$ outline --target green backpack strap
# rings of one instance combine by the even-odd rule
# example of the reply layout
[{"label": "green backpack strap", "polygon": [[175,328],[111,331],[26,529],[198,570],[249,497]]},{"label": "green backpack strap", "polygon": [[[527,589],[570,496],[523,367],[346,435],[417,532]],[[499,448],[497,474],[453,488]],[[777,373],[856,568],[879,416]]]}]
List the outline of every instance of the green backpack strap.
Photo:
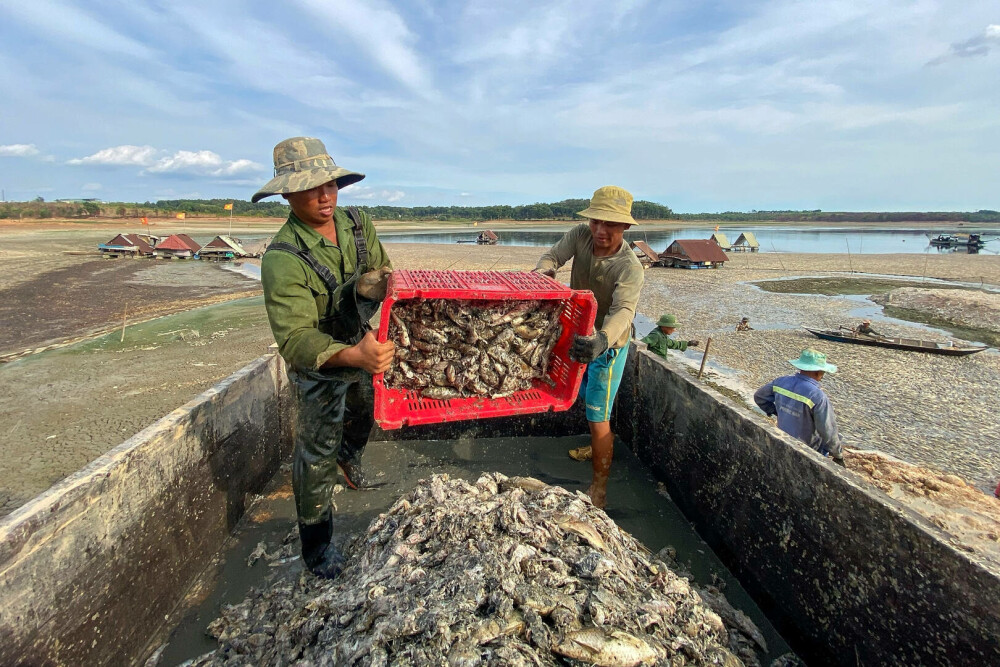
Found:
[{"label": "green backpack strap", "polygon": [[364,237],[362,219],[361,214],[358,207],[347,207],[346,211],[353,224],[353,229],[357,254],[357,268],[356,273],[363,273],[367,271],[368,251],[366,241]]}]

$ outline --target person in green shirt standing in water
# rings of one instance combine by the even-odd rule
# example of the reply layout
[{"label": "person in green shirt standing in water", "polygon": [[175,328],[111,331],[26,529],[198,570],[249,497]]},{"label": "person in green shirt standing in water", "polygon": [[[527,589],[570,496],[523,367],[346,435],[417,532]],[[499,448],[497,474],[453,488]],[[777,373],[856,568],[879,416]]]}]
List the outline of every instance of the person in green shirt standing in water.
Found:
[{"label": "person in green shirt standing in water", "polygon": [[608,480],[613,454],[613,434],[610,428],[610,412],[620,384],[631,337],[632,323],[644,278],[642,265],[623,237],[624,232],[636,222],[631,215],[633,196],[621,187],[605,186],[595,191],[588,208],[576,214],[590,220],[570,230],[539,259],[535,270],[554,277],[558,268],[572,259],[570,288],[593,291],[598,306],[594,335],[574,337],[569,353],[572,360],[588,364],[580,391],[585,403],[591,438],[592,482],[588,492],[595,506],[605,507]]},{"label": "person in green shirt standing in water", "polygon": [[666,357],[669,349],[684,351],[689,347],[695,347],[700,344],[698,340],[676,340],[671,337],[678,325],[677,318],[672,314],[662,314],[657,323],[657,328],[641,340],[646,343],[649,349],[662,357]]},{"label": "person in green shirt standing in water", "polygon": [[261,261],[261,277],[266,311],[278,349],[285,362],[297,409],[294,436],[293,484],[303,560],[307,568],[319,577],[334,578],[341,572],[344,560],[333,541],[332,494],[339,466],[351,490],[372,487],[360,463],[374,420],[373,375],[387,370],[396,350],[393,342],[379,343],[367,323],[384,300],[391,264],[368,215],[353,208],[345,210],[337,206],[339,190],[365,177],[336,165],[321,141],[307,137],[296,137],[280,142],[273,150],[275,177],[251,197],[253,202],[278,193],[287,200],[292,212],[273,240]]}]

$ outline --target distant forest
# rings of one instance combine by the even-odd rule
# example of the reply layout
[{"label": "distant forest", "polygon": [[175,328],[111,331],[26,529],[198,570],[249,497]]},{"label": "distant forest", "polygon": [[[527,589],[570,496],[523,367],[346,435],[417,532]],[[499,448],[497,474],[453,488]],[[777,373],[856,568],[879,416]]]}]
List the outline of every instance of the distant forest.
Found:
[{"label": "distant forest", "polygon": [[[265,201],[254,204],[248,201],[227,199],[177,200],[160,200],[156,202],[132,203],[83,200],[47,202],[39,198],[29,202],[0,202],[0,219],[104,218],[170,218],[181,212],[192,218],[203,217],[225,217],[230,214],[223,207],[232,202],[234,216],[282,218],[287,217],[289,209],[282,200]],[[755,210],[747,212],[676,214],[668,206],[641,200],[633,203],[633,218],[647,220],[703,220],[719,222],[773,221],[782,222],[1000,222],[1000,211],[982,210],[974,212],[826,212],[819,210]],[[576,212],[585,209],[590,201],[586,199],[568,199],[558,202],[521,205],[400,207],[396,206],[358,206],[377,220],[456,221],[521,220],[574,220]]]}]

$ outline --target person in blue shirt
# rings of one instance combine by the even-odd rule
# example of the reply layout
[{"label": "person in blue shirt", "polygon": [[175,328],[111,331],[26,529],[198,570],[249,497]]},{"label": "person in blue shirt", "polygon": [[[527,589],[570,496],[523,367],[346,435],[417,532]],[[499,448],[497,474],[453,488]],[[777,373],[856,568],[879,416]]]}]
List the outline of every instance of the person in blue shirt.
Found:
[{"label": "person in blue shirt", "polygon": [[835,373],[838,367],[827,362],[825,354],[813,349],[804,349],[797,360],[788,360],[792,365],[799,369],[798,373],[777,378],[758,389],[754,396],[755,403],[769,416],[777,415],[777,425],[781,430],[798,439],[825,455],[831,456],[836,464],[844,466],[842,446],[838,432],[833,408],[820,383],[825,373]]}]

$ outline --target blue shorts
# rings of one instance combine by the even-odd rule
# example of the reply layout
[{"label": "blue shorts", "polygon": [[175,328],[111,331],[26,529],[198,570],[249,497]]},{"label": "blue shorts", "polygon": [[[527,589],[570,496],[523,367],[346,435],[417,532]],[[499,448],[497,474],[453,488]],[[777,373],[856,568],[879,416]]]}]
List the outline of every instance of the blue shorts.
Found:
[{"label": "blue shorts", "polygon": [[628,346],[618,349],[610,349],[588,364],[580,388],[580,394],[584,397],[586,409],[586,417],[588,422],[602,422],[609,421],[612,407],[622,378],[628,351]]}]

